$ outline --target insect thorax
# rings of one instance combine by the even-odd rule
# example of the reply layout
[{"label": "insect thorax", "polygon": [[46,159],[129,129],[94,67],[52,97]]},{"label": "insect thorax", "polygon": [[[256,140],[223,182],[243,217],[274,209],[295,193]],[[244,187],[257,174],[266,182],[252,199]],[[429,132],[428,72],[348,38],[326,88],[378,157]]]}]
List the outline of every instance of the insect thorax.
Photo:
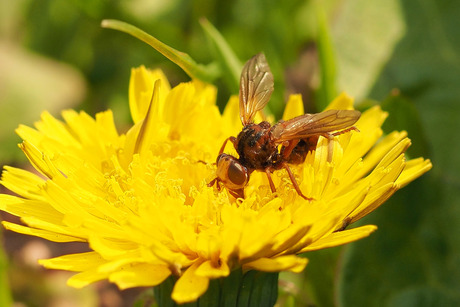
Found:
[{"label": "insect thorax", "polygon": [[241,163],[251,170],[264,170],[268,167],[273,166],[274,163],[279,160],[279,155],[277,147],[271,140],[270,124],[265,121],[258,124],[250,124],[244,127],[237,137],[236,148],[239,155],[239,159]]}]

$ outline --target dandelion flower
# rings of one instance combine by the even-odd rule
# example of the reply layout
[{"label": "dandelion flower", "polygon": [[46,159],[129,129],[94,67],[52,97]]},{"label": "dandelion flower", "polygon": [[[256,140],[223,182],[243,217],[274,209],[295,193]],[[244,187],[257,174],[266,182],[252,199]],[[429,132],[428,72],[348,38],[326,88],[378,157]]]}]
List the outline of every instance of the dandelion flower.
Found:
[{"label": "dandelion flower", "polygon": [[[91,251],[39,261],[44,267],[78,272],[68,280],[68,285],[79,288],[105,278],[123,288],[144,286],[157,286],[171,276],[176,278],[171,298],[178,303],[193,302],[205,293],[211,280],[227,277],[233,270],[272,272],[286,271],[299,272],[307,265],[307,259],[296,255],[306,252],[345,244],[366,237],[377,227],[369,225],[345,230],[345,226],[354,222],[378,207],[396,191],[431,168],[431,162],[422,158],[407,161],[404,153],[411,143],[405,132],[394,132],[382,138],[381,126],[387,114],[377,107],[366,110],[355,125],[361,132],[353,131],[337,136],[331,141],[320,137],[316,148],[307,155],[305,163],[292,167],[302,192],[315,200],[306,201],[297,194],[284,170],[276,171],[273,178],[277,187],[277,195],[272,194],[263,173],[254,172],[245,190],[247,198],[236,200],[224,190],[220,191],[206,185],[215,173],[214,161],[221,145],[228,136],[237,134],[241,129],[238,113],[238,97],[232,97],[222,115],[215,104],[217,90],[212,86],[195,80],[172,88],[160,70],[132,69],[129,91],[130,110],[134,124],[125,134],[117,132],[111,111],[101,112],[93,118],[83,112],[64,111],[60,121],[45,111],[33,129],[22,125],[16,130],[24,142],[19,146],[40,175],[6,165],[0,183],[19,196],[0,195],[0,209],[20,217],[23,224],[3,222],[4,227],[13,231],[57,242],[88,242]],[[294,95],[287,102],[284,119],[304,114],[301,97]],[[329,109],[353,109],[352,99],[343,93],[329,105]],[[333,142],[333,157],[328,160],[328,142]]]}]

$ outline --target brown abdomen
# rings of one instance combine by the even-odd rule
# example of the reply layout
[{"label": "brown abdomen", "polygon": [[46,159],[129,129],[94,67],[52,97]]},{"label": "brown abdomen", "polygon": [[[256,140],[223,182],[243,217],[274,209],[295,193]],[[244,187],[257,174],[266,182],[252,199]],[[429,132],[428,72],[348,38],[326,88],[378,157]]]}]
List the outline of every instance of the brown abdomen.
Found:
[{"label": "brown abdomen", "polygon": [[299,164],[304,162],[307,155],[309,151],[317,149],[316,148],[317,143],[318,139],[318,136],[313,136],[308,138],[300,140],[300,141],[294,148],[288,158],[288,163],[293,164]]}]

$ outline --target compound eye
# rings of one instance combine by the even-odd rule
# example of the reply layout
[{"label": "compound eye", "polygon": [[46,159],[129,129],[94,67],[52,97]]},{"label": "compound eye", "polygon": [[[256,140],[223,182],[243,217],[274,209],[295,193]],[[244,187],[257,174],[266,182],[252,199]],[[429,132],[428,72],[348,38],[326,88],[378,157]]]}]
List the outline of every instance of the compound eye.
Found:
[{"label": "compound eye", "polygon": [[248,178],[247,170],[239,163],[234,162],[232,161],[229,165],[228,171],[227,176],[228,174],[228,179],[234,184],[236,185],[243,186],[246,182]]}]

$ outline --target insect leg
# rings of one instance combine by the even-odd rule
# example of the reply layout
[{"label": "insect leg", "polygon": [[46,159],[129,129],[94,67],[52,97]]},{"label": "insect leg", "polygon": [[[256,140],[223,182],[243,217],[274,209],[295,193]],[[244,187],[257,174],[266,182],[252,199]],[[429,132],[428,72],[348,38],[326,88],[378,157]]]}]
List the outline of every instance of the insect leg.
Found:
[{"label": "insect leg", "polygon": [[219,152],[219,155],[222,154],[225,149],[225,147],[228,141],[230,140],[235,147],[236,138],[232,136],[228,138],[224,141],[224,142]]},{"label": "insect leg", "polygon": [[283,142],[283,147],[281,151],[281,154],[283,159],[287,159],[291,153],[292,151],[295,147],[300,141],[300,139],[294,139],[296,140],[286,141],[287,143],[285,146]]},{"label": "insect leg", "polygon": [[336,136],[346,133],[346,132],[355,131],[359,132],[358,128],[354,127],[356,126],[351,126],[351,127],[332,133],[328,133],[320,134],[323,136],[328,139],[328,156],[327,160],[328,162],[332,162],[333,148],[333,138]]},{"label": "insect leg", "polygon": [[283,165],[282,165],[286,170],[293,185],[296,191],[299,195],[300,196],[306,200],[311,201],[315,199],[307,197],[301,192],[301,191],[299,186],[294,176],[287,163],[283,163]]},{"label": "insect leg", "polygon": [[276,191],[276,189],[273,181],[271,177],[271,171],[269,169],[265,169],[265,172],[267,176],[269,183],[272,193],[275,193]]},{"label": "insect leg", "polygon": [[332,162],[333,150],[334,145],[333,140],[332,138],[328,140],[328,155],[327,160],[328,162]]},{"label": "insect leg", "polygon": [[228,189],[228,191],[231,195],[237,199],[240,198],[244,199],[244,189],[232,190]]},{"label": "insect leg", "polygon": [[210,182],[206,185],[209,187],[212,187],[215,183],[216,185],[216,186],[219,192],[221,189],[219,181],[219,178],[215,177],[217,178],[215,178]]},{"label": "insect leg", "polygon": [[352,131],[360,132],[360,131],[357,127],[353,126],[350,127],[340,131],[338,131],[334,133],[332,133],[332,136],[336,136],[339,135]]}]

